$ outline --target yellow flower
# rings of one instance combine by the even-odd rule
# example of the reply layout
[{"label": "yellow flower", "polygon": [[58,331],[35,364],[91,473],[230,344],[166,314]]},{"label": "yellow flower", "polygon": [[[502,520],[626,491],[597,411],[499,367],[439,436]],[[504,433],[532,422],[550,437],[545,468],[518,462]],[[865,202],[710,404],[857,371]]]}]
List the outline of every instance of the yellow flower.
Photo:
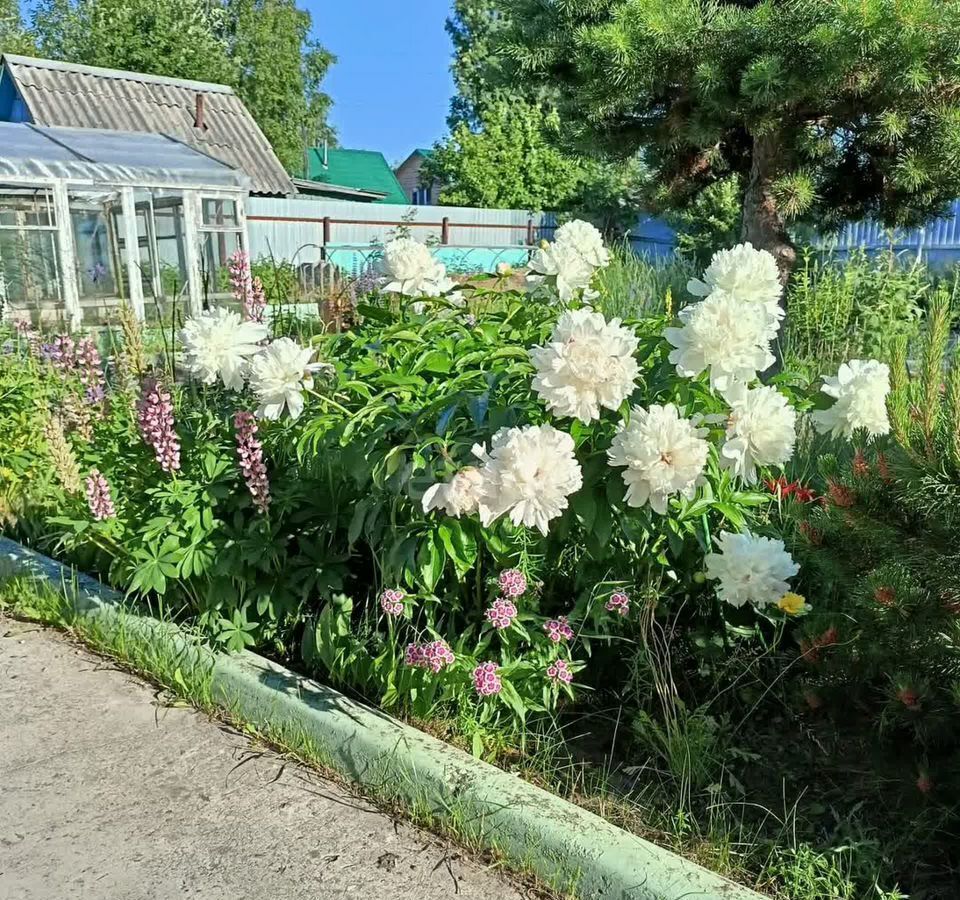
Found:
[{"label": "yellow flower", "polygon": [[787,592],[777,603],[777,607],[788,615],[793,616],[805,611],[808,608],[804,597],[798,594],[791,592]]}]

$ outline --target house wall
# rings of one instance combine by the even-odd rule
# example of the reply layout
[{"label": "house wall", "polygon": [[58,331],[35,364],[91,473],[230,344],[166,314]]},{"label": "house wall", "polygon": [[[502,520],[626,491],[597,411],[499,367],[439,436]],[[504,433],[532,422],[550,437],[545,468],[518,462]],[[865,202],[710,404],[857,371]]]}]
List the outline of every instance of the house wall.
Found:
[{"label": "house wall", "polygon": [[418,194],[424,190],[420,187],[420,174],[426,158],[418,154],[414,154],[402,163],[395,171],[396,176],[409,202],[416,205],[428,205],[438,202],[441,184],[434,182],[428,187],[429,192],[426,203],[418,203]]}]

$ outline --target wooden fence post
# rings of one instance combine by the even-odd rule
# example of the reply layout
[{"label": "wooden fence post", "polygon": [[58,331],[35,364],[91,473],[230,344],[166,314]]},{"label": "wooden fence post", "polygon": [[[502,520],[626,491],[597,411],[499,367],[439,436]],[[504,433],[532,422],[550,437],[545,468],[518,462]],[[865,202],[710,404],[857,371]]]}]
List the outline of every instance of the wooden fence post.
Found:
[{"label": "wooden fence post", "polygon": [[531,246],[534,244],[534,222],[532,217],[529,217],[527,223],[527,244]]},{"label": "wooden fence post", "polygon": [[329,216],[324,216],[322,223],[322,245],[321,260],[327,260],[327,246],[331,238],[331,220]]},{"label": "wooden fence post", "polygon": [[450,228],[449,217],[444,216],[441,225],[441,244],[445,245],[449,244]]}]

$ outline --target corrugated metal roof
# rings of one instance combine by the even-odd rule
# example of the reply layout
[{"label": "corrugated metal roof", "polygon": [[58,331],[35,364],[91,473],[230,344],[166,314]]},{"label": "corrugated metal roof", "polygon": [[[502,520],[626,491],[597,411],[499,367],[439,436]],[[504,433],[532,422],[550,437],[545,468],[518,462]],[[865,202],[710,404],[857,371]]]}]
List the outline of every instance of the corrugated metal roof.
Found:
[{"label": "corrugated metal roof", "polygon": [[99,183],[152,187],[173,186],[244,189],[250,180],[243,173],[180,141],[164,135],[85,129],[43,127],[30,124],[0,122],[0,181],[6,176],[28,177],[45,180],[51,178],[80,182],[91,181]]},{"label": "corrugated metal roof", "polygon": [[[226,86],[10,55],[4,55],[6,68],[29,111],[32,121],[37,125],[106,129],[118,131],[166,134],[245,172],[250,178],[252,191],[256,193],[291,195],[297,191],[261,130],[232,89]],[[204,129],[195,127],[198,94],[204,97]]]}]

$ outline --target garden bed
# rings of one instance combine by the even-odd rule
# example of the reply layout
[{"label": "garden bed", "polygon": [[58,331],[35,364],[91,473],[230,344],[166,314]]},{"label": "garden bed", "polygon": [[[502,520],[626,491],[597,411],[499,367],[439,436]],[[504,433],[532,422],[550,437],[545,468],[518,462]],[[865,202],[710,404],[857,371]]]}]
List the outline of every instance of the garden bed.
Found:
[{"label": "garden bed", "polygon": [[[953,503],[960,454],[950,425],[960,413],[960,375],[939,392],[949,305],[933,306],[918,379],[905,375],[906,342],[890,361],[854,360],[821,385],[785,372],[768,386],[759,381],[780,328],[780,282],[773,262],[747,246],[718,256],[677,318],[675,293],[645,299],[646,315],[623,324],[604,312],[624,300],[607,251],[590,229],[576,223],[533,257],[530,293],[453,283],[420,244],[398,241],[384,253],[385,276],[352,311],[350,330],[330,334],[317,322],[284,322],[285,335],[263,325],[249,276],[236,277],[240,315],[214,310],[186,323],[176,341],[149,342],[130,316],[100,341],[17,331],[0,360],[0,421],[8,442],[0,453],[0,513],[8,532],[142,599],[229,653],[252,649],[403,718],[753,887],[790,898],[896,896],[898,882],[937,897],[954,878],[941,864],[951,834],[952,687],[934,674],[957,671],[950,549],[956,521],[908,500],[935,476]],[[927,531],[922,548],[907,537],[919,526]]]}]

